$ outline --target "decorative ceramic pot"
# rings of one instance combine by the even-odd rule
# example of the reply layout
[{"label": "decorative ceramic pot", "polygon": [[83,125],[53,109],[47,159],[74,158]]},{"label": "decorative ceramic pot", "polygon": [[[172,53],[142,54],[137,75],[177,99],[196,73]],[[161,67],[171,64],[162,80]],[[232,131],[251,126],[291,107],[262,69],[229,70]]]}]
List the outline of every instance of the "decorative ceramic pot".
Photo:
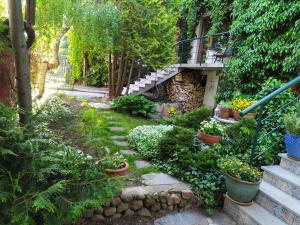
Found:
[{"label": "decorative ceramic pot", "polygon": [[297,160],[300,160],[300,137],[292,134],[287,134],[289,133],[285,134],[285,144],[288,155],[289,156]]},{"label": "decorative ceramic pot", "polygon": [[239,111],[235,111],[234,109],[233,114],[233,118],[236,120],[240,120],[241,119],[240,112]]},{"label": "decorative ceramic pot", "polygon": [[200,131],[199,134],[200,141],[201,139],[205,144],[210,145],[220,143],[220,142],[222,139],[222,137],[220,136],[211,135],[204,133]]},{"label": "decorative ceramic pot", "polygon": [[227,195],[234,201],[239,204],[244,205],[251,205],[252,201],[255,197],[259,189],[259,186],[261,182],[261,180],[257,182],[256,183],[243,181],[233,177],[227,174],[225,177],[225,181],[227,190]]},{"label": "decorative ceramic pot", "polygon": [[228,108],[222,108],[222,106],[219,110],[219,117],[223,119],[227,119],[230,115],[230,109]]},{"label": "decorative ceramic pot", "polygon": [[124,161],[125,166],[123,168],[119,169],[106,169],[105,172],[109,175],[118,176],[122,176],[126,174],[129,168],[129,164],[128,163]]},{"label": "decorative ceramic pot", "polygon": [[256,118],[256,113],[249,113],[245,115],[246,117],[254,119]]}]

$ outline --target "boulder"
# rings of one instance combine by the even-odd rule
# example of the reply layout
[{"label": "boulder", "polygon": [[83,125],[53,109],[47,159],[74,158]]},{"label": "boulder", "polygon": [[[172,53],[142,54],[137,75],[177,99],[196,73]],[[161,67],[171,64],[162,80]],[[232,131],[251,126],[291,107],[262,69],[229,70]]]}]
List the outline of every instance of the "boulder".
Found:
[{"label": "boulder", "polygon": [[131,209],[135,211],[143,207],[143,201],[141,200],[134,200],[130,203],[130,207],[129,205],[130,209]]},{"label": "boulder", "polygon": [[151,210],[152,212],[156,212],[160,210],[161,209],[161,205],[159,203],[155,203],[155,204],[151,206]]},{"label": "boulder", "polygon": [[130,209],[127,209],[124,214],[126,216],[130,216],[134,215],[134,211]]},{"label": "boulder", "polygon": [[156,202],[154,198],[150,197],[145,199],[144,200],[144,204],[146,208],[147,206],[147,208],[153,205],[154,203],[155,205],[155,201]]},{"label": "boulder", "polygon": [[194,197],[194,195],[192,191],[190,190],[182,190],[181,195],[182,193],[182,198],[185,199],[190,199]]},{"label": "boulder", "polygon": [[116,212],[121,213],[127,210],[129,207],[128,203],[124,203],[122,202],[118,205],[117,210],[118,211]]},{"label": "boulder", "polygon": [[112,199],[111,204],[112,202],[112,206],[116,206],[120,205],[121,201],[121,198],[119,197],[115,197],[117,198]]},{"label": "boulder", "polygon": [[179,204],[181,200],[180,200],[179,196],[174,193],[173,193],[168,197],[167,202],[168,205],[172,205]]},{"label": "boulder", "polygon": [[84,213],[84,218],[92,218],[94,213],[95,212],[91,209],[86,209]]},{"label": "boulder", "polygon": [[97,214],[93,216],[93,221],[97,223],[98,222],[105,220],[105,217],[103,215],[99,215]]},{"label": "boulder", "polygon": [[112,215],[116,214],[116,207],[111,207],[104,209],[104,215],[107,217],[114,216]]},{"label": "boulder", "polygon": [[143,207],[138,211],[138,215],[142,217],[151,217],[151,213],[147,208]]},{"label": "boulder", "polygon": [[102,215],[103,211],[103,208],[101,207],[95,210],[95,214],[97,214]]}]

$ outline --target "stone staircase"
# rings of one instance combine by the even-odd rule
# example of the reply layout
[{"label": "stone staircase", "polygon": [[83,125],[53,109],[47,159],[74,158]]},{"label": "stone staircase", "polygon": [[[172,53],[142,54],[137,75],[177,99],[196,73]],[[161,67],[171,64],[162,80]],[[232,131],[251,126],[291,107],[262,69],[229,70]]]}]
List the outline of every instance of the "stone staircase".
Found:
[{"label": "stone staircase", "polygon": [[300,225],[300,162],[287,157],[287,154],[278,154],[281,158],[280,166],[265,166],[261,168],[264,170],[263,180],[260,186],[258,195],[251,206],[241,206],[234,203],[226,197],[224,205],[224,210],[235,219],[238,224],[245,225]]},{"label": "stone staircase", "polygon": [[[151,89],[167,80],[176,75],[179,73],[179,69],[178,64],[174,64],[172,65],[167,67],[162,70],[156,72],[152,72],[151,74],[146,76],[145,78],[142,78],[134,83],[135,84],[130,84],[128,94],[131,95],[139,95]],[[124,87],[122,91],[122,95],[125,95],[127,87]]]}]

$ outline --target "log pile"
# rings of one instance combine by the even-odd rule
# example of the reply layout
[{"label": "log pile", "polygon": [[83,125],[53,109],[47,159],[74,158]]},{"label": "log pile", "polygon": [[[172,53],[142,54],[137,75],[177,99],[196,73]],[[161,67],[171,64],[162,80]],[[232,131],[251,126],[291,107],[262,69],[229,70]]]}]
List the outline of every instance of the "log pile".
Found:
[{"label": "log pile", "polygon": [[187,72],[177,75],[171,79],[170,80],[167,85],[167,93],[169,97],[170,100],[179,104],[181,109],[183,112],[187,112],[191,111],[196,108],[200,107],[202,105],[205,91],[205,87],[200,83],[204,83],[199,79],[203,77],[202,76],[193,71],[189,71],[191,72]]}]

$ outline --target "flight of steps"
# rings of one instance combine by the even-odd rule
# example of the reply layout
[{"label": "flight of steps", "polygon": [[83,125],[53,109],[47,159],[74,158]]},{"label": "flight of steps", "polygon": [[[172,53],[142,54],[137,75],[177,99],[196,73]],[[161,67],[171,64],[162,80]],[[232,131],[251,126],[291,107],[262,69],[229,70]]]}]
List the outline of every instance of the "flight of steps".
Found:
[{"label": "flight of steps", "polygon": [[250,206],[241,206],[234,203],[227,198],[225,198],[224,209],[227,213],[233,217],[238,224],[245,225],[300,225],[300,162],[287,157],[287,154],[278,154],[281,158],[280,166],[265,166],[261,168],[264,170],[263,180],[260,186],[259,192],[254,201],[254,204]]},{"label": "flight of steps", "polygon": [[[179,70],[178,65],[174,64],[165,68],[162,70],[156,72],[152,72],[151,74],[146,76],[146,77],[134,82],[134,84],[130,84],[128,94],[131,95],[139,95],[153,88],[163,82],[169,79],[179,73]],[[122,95],[125,95],[127,87],[124,87],[122,91]]]}]

